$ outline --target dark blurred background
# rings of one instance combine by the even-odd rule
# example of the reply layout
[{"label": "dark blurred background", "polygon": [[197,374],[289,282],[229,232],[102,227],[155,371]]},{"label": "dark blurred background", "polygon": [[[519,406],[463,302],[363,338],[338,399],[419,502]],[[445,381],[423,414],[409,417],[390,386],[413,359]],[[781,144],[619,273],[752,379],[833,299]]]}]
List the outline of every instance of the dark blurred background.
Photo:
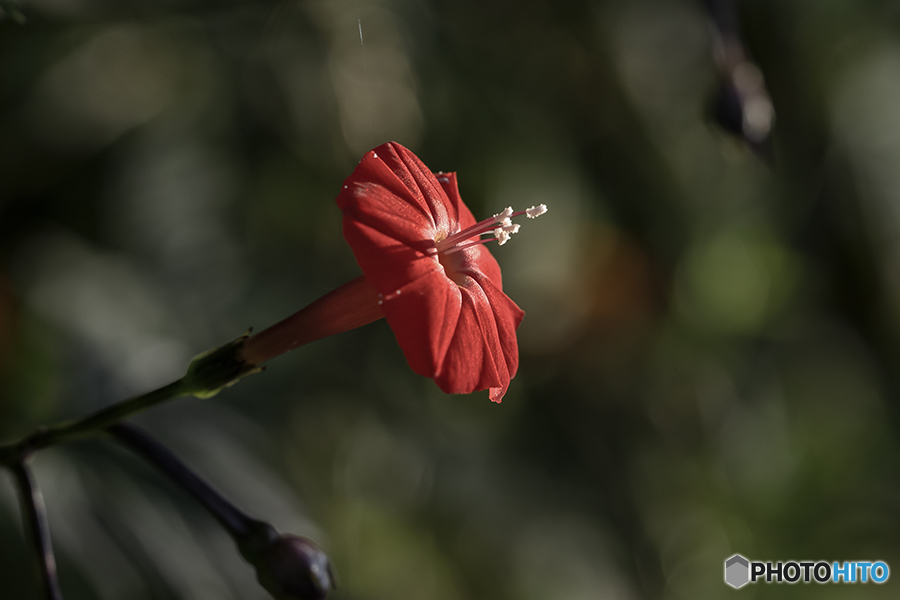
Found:
[{"label": "dark blurred background", "polygon": [[[490,404],[486,392],[450,398],[410,370],[384,321],[301,348],[212,400],[178,399],[136,419],[247,511],[320,543],[336,563],[342,584],[334,598],[383,600],[704,599],[733,593],[722,581],[723,560],[736,552],[755,560],[883,560],[900,569],[900,4],[886,0],[756,0],[737,4],[746,55],[762,70],[778,119],[763,149],[725,131],[712,116],[727,73],[709,5],[699,0],[320,0],[316,1],[156,0],[21,0],[27,23],[0,20],[0,441],[13,441],[39,425],[80,415],[179,377],[192,356],[254,327],[269,325],[360,273],[341,235],[335,195],[364,152],[390,139],[412,148],[433,170],[458,171],[462,196],[477,216],[544,202],[551,211],[494,253],[504,270],[505,291],[528,313],[519,331],[521,367],[502,405]],[[216,523],[155,472],[106,440],[43,450],[33,464],[46,498],[67,600],[262,599],[265,595]],[[9,477],[0,477],[0,597],[19,600],[39,597]],[[752,585],[737,592],[748,598],[897,598],[895,576],[884,586]]]}]

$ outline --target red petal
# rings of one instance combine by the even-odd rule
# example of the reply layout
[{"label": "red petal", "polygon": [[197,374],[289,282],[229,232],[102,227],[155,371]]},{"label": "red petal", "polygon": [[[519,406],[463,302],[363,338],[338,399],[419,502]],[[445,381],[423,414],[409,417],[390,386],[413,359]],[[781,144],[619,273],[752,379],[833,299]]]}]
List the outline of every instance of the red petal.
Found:
[{"label": "red petal", "polygon": [[[445,193],[451,206],[450,212],[457,215],[458,225],[457,231],[474,225],[478,222],[466,205],[462,201],[458,190],[457,177],[454,171],[449,173],[440,173],[436,175],[438,181]],[[450,233],[455,233],[455,230]]]},{"label": "red petal", "polygon": [[491,401],[500,402],[517,370],[518,364],[518,350],[515,332],[525,313],[487,278],[471,278],[461,288],[463,300],[455,334],[436,380],[439,386],[445,391],[453,393],[467,393],[474,390],[490,388]]},{"label": "red petal", "polygon": [[458,221],[456,204],[448,202],[446,194],[434,175],[412,152],[397,143],[389,142],[366,154],[351,176],[345,182],[344,187],[337,200],[339,207],[343,210],[354,207],[374,220],[385,219],[391,225],[396,237],[414,243],[427,239],[434,241],[436,233],[447,234],[451,224]]},{"label": "red petal", "polygon": [[434,379],[444,392],[461,394],[490,388],[492,401],[500,401],[518,368],[518,352],[515,331],[524,316],[523,311],[489,281],[479,276],[480,282],[471,277],[460,287],[438,271],[429,276],[421,278],[402,289],[401,294],[383,303],[384,314],[414,372]]},{"label": "red petal", "polygon": [[[435,272],[440,272],[443,277],[443,270],[436,255],[430,255],[398,239],[390,232],[385,232],[384,224],[361,217],[357,219],[355,210],[345,212],[343,227],[344,237],[351,247],[364,275],[376,291],[386,297],[401,290],[411,282]],[[434,251],[434,242],[430,247]]]},{"label": "red petal", "polygon": [[[461,289],[440,271],[436,271],[430,276],[422,277],[402,289],[400,295],[392,297],[383,304],[383,311],[411,368],[417,373],[433,379],[443,363],[458,323],[462,301]],[[474,387],[465,391],[474,391]]]}]

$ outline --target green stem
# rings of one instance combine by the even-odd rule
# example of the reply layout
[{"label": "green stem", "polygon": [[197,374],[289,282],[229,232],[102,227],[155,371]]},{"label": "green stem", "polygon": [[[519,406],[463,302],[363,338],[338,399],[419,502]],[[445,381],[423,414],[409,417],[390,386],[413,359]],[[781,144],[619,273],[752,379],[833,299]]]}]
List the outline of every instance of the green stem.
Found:
[{"label": "green stem", "polygon": [[68,421],[49,427],[40,428],[17,443],[0,446],[0,465],[9,466],[24,462],[31,453],[47,447],[95,436],[125,418],[173,398],[189,395],[203,398],[212,396],[246,376],[263,370],[255,364],[249,364],[240,355],[247,333],[235,340],[197,356],[191,363],[185,376],[174,382],[147,393],[120,402],[77,420]]},{"label": "green stem", "polygon": [[11,465],[21,461],[34,452],[47,447],[93,436],[129,416],[172,398],[189,394],[193,391],[183,378],[177,381],[147,393],[126,400],[100,410],[81,419],[64,422],[48,428],[41,428],[17,443],[0,447],[0,464]]}]

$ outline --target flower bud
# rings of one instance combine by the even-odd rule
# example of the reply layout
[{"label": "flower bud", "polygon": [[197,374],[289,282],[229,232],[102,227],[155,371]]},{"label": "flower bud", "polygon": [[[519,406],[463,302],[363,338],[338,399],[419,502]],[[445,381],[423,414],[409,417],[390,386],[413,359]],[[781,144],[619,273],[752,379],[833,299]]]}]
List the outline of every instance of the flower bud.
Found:
[{"label": "flower bud", "polygon": [[256,569],[258,582],[277,600],[320,600],[326,598],[329,590],[335,587],[335,577],[329,558],[318,546],[308,539],[292,535],[281,535],[257,553],[252,561]]}]

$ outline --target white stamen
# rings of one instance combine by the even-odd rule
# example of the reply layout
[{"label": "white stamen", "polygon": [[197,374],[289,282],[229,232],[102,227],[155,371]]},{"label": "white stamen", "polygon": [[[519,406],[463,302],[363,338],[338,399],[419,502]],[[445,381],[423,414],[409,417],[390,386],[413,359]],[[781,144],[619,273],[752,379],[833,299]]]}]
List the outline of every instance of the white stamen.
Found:
[{"label": "white stamen", "polygon": [[508,207],[499,213],[494,215],[494,218],[498,220],[498,221],[509,220],[512,215],[513,215],[513,211],[512,207]]},{"label": "white stamen", "polygon": [[547,212],[547,206],[544,204],[540,204],[540,205],[529,208],[525,210],[527,218],[535,218]]},{"label": "white stamen", "polygon": [[506,243],[512,235],[519,231],[520,225],[518,224],[512,224],[509,219],[504,219],[504,225],[493,230],[493,234],[498,241],[498,245],[502,245]]},{"label": "white stamen", "polygon": [[499,245],[505,244],[511,236],[519,231],[520,225],[512,222],[512,218],[523,215],[534,218],[548,211],[544,204],[521,211],[515,212],[512,207],[508,207],[494,216],[436,242],[434,250],[436,254],[452,253],[494,240],[480,239],[482,235],[493,234]]}]

